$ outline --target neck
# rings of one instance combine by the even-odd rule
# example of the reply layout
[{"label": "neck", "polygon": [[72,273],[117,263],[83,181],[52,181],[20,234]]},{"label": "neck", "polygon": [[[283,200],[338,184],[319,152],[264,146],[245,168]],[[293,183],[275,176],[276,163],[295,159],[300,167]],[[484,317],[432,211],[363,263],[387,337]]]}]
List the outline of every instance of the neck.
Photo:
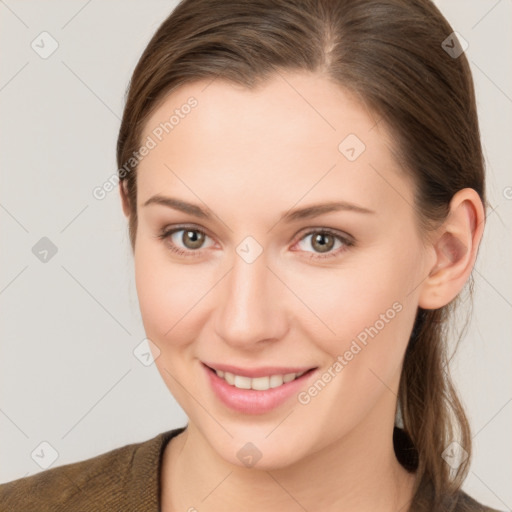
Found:
[{"label": "neck", "polygon": [[332,444],[287,467],[271,470],[263,470],[236,466],[222,459],[211,447],[193,423],[189,423],[187,429],[167,445],[162,466],[162,512],[174,512],[180,510],[222,510],[226,512],[243,510],[248,511],[316,510],[344,512],[397,511],[406,512],[410,506],[414,489],[415,478],[400,465],[394,453],[392,437],[394,418],[389,418],[384,429],[382,412],[376,410],[345,436]]}]

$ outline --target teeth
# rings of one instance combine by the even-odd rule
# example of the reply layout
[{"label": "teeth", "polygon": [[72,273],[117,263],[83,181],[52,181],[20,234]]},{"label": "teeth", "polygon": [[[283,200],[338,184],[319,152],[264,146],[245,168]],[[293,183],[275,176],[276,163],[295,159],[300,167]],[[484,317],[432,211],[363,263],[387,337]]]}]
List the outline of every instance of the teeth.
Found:
[{"label": "teeth", "polygon": [[236,375],[235,377],[234,375],[234,386],[241,389],[251,389],[251,383],[252,379],[250,378]]},{"label": "teeth", "polygon": [[215,370],[216,374],[223,379],[229,384],[240,389],[267,390],[271,388],[275,388],[292,381],[304,374],[306,372],[296,373],[291,373],[283,375],[275,375],[255,378],[251,378],[243,376],[235,375],[229,372],[224,372],[220,370]]}]

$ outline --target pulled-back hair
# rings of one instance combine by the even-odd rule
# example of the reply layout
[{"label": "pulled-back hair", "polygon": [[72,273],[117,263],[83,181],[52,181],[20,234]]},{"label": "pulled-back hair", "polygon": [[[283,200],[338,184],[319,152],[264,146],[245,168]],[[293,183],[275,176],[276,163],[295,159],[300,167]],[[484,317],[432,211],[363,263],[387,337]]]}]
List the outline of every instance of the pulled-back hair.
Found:
[{"label": "pulled-back hair", "polygon": [[[135,248],[137,221],[137,162],[131,157],[141,145],[142,132],[150,115],[172,91],[188,83],[218,77],[253,90],[280,70],[318,73],[357,95],[393,134],[395,157],[414,182],[415,214],[425,233],[447,218],[450,201],[456,192],[467,187],[474,188],[486,206],[483,159],[472,78],[466,55],[461,52],[451,27],[433,3],[426,0],[183,0],[160,26],[145,49],[134,71],[129,87],[117,145],[119,175],[130,210],[129,228],[131,245]],[[419,308],[404,359],[398,395],[403,429],[395,431],[395,449],[399,462],[417,474],[416,486],[425,481],[431,482],[435,502],[459,489],[468,471],[471,458],[471,436],[468,422],[448,372],[448,329],[454,310],[460,301],[458,297],[445,306],[432,311]],[[468,455],[454,472],[443,458],[442,453],[455,439]],[[467,288],[472,292],[473,281],[471,276]],[[455,52],[446,51],[446,41]]]}]

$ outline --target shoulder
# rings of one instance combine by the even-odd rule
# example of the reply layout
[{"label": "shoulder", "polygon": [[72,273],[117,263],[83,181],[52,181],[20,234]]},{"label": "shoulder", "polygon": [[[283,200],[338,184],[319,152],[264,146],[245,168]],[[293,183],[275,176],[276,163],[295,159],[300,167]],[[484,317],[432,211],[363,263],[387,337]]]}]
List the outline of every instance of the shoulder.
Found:
[{"label": "shoulder", "polygon": [[[86,505],[91,500],[107,504],[115,498],[116,488],[120,487],[136,446],[127,445],[85,460],[55,467],[24,478],[19,479],[0,485],[0,501],[4,511],[33,510],[49,510],[52,506],[56,510],[60,510],[59,505],[76,506]],[[119,473],[119,480],[113,478],[114,473]],[[89,503],[92,508],[95,503]]]},{"label": "shoulder", "polygon": [[434,488],[431,479],[425,478],[420,485],[407,512],[502,512],[489,507],[477,501],[461,489],[449,494],[442,495],[435,498]]},{"label": "shoulder", "polygon": [[462,490],[458,492],[456,505],[452,512],[500,512],[499,510],[488,507],[478,502]]},{"label": "shoulder", "polygon": [[158,435],[148,440],[123,446],[88,459],[48,469],[34,475],[8,482],[0,485],[0,511],[18,512],[56,512],[74,510],[86,511],[99,510],[109,510],[133,509],[133,503],[148,504],[158,498],[158,481],[159,465],[163,449],[169,439],[184,429],[180,428],[158,434]]}]

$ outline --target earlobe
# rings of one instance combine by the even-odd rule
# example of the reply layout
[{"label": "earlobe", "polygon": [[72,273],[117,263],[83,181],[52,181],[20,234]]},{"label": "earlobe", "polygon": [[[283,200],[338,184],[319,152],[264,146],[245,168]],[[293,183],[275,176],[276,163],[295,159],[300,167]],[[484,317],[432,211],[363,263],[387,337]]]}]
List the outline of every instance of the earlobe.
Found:
[{"label": "earlobe", "polygon": [[450,203],[450,212],[445,222],[437,231],[433,246],[435,254],[435,262],[428,271],[428,276],[422,284],[418,305],[424,309],[437,309],[443,307],[454,299],[462,289],[471,274],[476,258],[484,227],[485,214],[483,205],[477,192],[469,187],[456,193]]}]

